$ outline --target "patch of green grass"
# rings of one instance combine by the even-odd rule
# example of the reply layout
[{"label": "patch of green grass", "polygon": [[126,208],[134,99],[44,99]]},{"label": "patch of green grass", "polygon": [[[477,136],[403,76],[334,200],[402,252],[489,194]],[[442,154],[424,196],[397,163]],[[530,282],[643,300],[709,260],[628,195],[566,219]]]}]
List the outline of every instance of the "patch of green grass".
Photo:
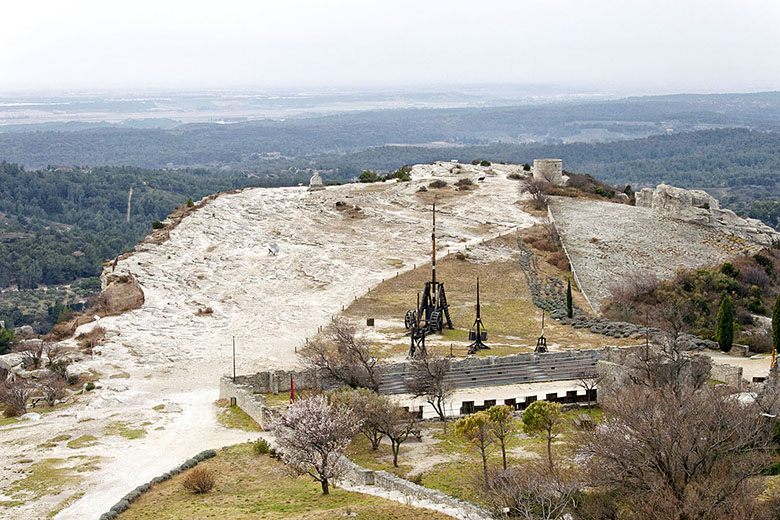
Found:
[{"label": "patch of green grass", "polygon": [[97,438],[91,435],[85,434],[67,443],[67,447],[73,449],[77,449],[92,446],[97,443]]},{"label": "patch of green grass", "polygon": [[47,518],[52,518],[72,504],[84,496],[85,492],[78,492],[73,494],[61,502],[55,509],[48,513]]},{"label": "patch of green grass", "polygon": [[71,435],[65,434],[61,434],[37,446],[40,449],[47,449],[56,447],[58,443],[67,440],[71,438]]},{"label": "patch of green grass", "polygon": [[153,407],[153,410],[158,411],[164,410],[165,406],[164,404],[160,404]]},{"label": "patch of green grass", "polygon": [[319,520],[329,520],[345,517],[360,520],[416,520],[420,518],[443,520],[452,518],[440,513],[416,508],[377,497],[347,491],[333,486],[329,495],[322,495],[319,484],[310,477],[291,478],[288,471],[281,462],[264,455],[259,456],[252,453],[251,444],[246,443],[218,451],[217,456],[201,463],[198,467],[206,467],[216,475],[216,484],[212,491],[203,495],[194,495],[184,490],[182,483],[186,472],[156,486],[132,503],[129,509],[120,515],[120,520],[164,520],[222,518],[237,520],[261,519],[276,520],[289,518]]},{"label": "patch of green grass", "polygon": [[218,421],[224,426],[228,428],[234,428],[246,431],[262,431],[261,426],[240,408],[236,405],[231,407],[224,407],[219,410],[218,415]]},{"label": "patch of green grass", "polygon": [[0,426],[4,426],[17,423],[20,420],[16,417],[3,417],[5,418],[0,418]]},{"label": "patch of green grass", "polygon": [[25,477],[13,482],[4,490],[4,494],[10,496],[15,500],[37,500],[46,495],[55,495],[61,492],[64,485],[77,480],[74,469],[63,464],[64,460],[55,458],[47,458],[33,464],[24,471]]},{"label": "patch of green grass", "polygon": [[147,433],[144,428],[133,428],[128,422],[112,422],[105,426],[104,431],[105,435],[117,435],[132,440],[144,437]]},{"label": "patch of green grass", "polygon": [[8,500],[4,501],[0,501],[0,507],[9,508],[17,507],[17,506],[25,504],[25,502],[24,501],[16,500]]}]

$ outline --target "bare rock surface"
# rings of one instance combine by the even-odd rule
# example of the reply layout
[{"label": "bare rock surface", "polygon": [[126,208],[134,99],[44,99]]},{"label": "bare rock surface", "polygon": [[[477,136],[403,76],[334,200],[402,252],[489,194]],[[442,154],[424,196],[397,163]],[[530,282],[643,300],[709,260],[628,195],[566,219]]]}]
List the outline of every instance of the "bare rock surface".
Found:
[{"label": "bare rock surface", "polygon": [[771,246],[773,242],[780,241],[780,234],[759,220],[739,217],[733,211],[726,209],[721,209],[718,200],[701,190],[687,190],[662,184],[654,188],[645,188],[636,194],[636,206],[641,207],[651,208],[665,216],[686,222],[712,227],[724,233],[730,234],[747,241],[766,246]]},{"label": "bare rock surface", "polygon": [[[25,503],[0,512],[20,520],[46,517],[52,510],[61,509],[55,519],[96,519],[133,488],[171,469],[202,450],[244,441],[257,435],[219,425],[214,402],[219,396],[219,378],[231,370],[231,337],[236,336],[238,373],[250,373],[263,368],[297,368],[296,348],[357,297],[384,280],[430,260],[431,199],[437,194],[437,248],[440,255],[462,251],[465,247],[536,222],[518,206],[517,182],[505,177],[522,169],[511,165],[476,166],[440,163],[414,166],[411,183],[350,184],[311,192],[305,187],[245,190],[211,198],[156,240],[148,240],[106,270],[117,278],[128,277],[119,300],[131,307],[138,303],[138,295],[128,288],[136,282],[144,297],[140,307],[78,326],[76,336],[98,326],[105,328],[105,338],[86,359],[71,367],[73,372],[95,374],[97,388],[78,397],[77,403],[41,415],[39,422],[0,426],[0,490],[0,500],[21,500]],[[73,477],[37,499],[9,491],[39,462],[48,459]],[[466,177],[474,183],[465,189],[455,189],[454,183]],[[448,183],[444,189],[428,187],[435,178]],[[95,438],[84,444],[67,444],[86,435]],[[276,256],[267,253],[271,242],[279,246]],[[73,337],[63,343],[76,346]]]},{"label": "bare rock surface", "polygon": [[592,200],[555,197],[550,201],[550,209],[562,240],[584,292],[597,312],[603,301],[609,297],[611,286],[625,282],[632,274],[653,273],[661,279],[672,279],[678,269],[692,269],[721,263],[735,255],[759,250],[759,245],[709,226],[698,225],[672,218],[648,207],[639,207]]}]

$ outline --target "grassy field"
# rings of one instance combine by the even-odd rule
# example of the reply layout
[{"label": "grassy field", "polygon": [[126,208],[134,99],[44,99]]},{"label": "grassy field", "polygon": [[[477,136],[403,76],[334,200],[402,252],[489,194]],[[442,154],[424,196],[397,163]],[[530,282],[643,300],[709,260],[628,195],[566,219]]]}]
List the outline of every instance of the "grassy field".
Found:
[{"label": "grassy field", "polygon": [[[419,483],[427,487],[440,490],[449,495],[473,502],[476,498],[471,490],[475,481],[483,475],[480,455],[459,439],[455,432],[454,424],[450,423],[445,434],[440,423],[427,422],[422,425],[424,442],[420,443],[411,438],[402,444],[398,459],[399,467],[393,468],[390,445],[383,441],[378,450],[374,451],[365,437],[360,434],[355,437],[347,452],[348,458],[369,469],[387,471]],[[546,441],[538,437],[530,437],[521,433],[521,424],[518,419],[516,431],[507,444],[507,459],[509,465],[521,465],[531,460],[546,458]],[[562,431],[553,444],[553,456],[557,463],[565,467],[572,466],[575,449],[572,439],[575,429],[573,422],[577,415],[587,411],[580,409],[564,413]],[[500,447],[497,443],[491,445],[488,451],[488,464],[496,468],[502,464]],[[601,411],[593,408],[590,415],[599,423],[603,420]]]},{"label": "grassy field", "polygon": [[[451,344],[455,355],[465,355],[469,329],[474,322],[476,299],[475,293],[476,277],[480,279],[481,318],[487,329],[489,350],[480,351],[477,356],[502,355],[532,351],[541,330],[542,311],[533,304],[527,283],[516,259],[518,252],[516,235],[512,234],[486,242],[467,251],[462,259],[453,254],[437,260],[437,279],[444,282],[452,320],[455,330],[445,330],[442,335],[431,335],[426,341],[427,347],[449,354]],[[367,317],[385,321],[376,329],[389,340],[384,344],[388,355],[405,353],[409,348],[402,321],[406,311],[416,305],[417,292],[422,290],[425,282],[430,279],[430,264],[426,264],[384,282],[349,306],[343,314],[347,317],[363,324]],[[607,345],[621,345],[632,344],[632,340],[612,338],[561,325],[548,317],[545,321],[545,334],[549,345],[564,348],[592,348]],[[548,274],[565,279],[568,274],[540,260],[540,268]],[[575,291],[574,300],[583,307],[587,305],[582,295]]]},{"label": "grassy field", "polygon": [[246,431],[262,431],[262,427],[253,419],[240,408],[237,406],[229,406],[228,399],[219,399],[216,403],[219,408],[218,415],[218,421],[224,426],[228,428],[234,428]]},{"label": "grassy field", "polygon": [[217,456],[201,463],[198,467],[206,467],[216,475],[216,484],[211,492],[197,496],[188,492],[181,486],[186,472],[156,486],[132,503],[130,508],[118,517],[122,520],[193,520],[222,518],[234,520],[251,519],[296,519],[319,520],[343,518],[387,520],[415,520],[423,517],[435,520],[443,520],[451,517],[428,510],[424,510],[372,496],[332,488],[330,496],[322,496],[319,484],[307,476],[296,478],[291,477],[282,463],[267,456],[253,454],[249,444],[242,444],[218,451]]}]

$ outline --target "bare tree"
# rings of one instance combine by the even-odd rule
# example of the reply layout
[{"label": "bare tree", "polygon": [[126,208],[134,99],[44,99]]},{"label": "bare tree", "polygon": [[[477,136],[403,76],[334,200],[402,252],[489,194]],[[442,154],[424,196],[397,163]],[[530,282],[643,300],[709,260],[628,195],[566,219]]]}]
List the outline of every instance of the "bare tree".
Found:
[{"label": "bare tree", "polygon": [[588,374],[578,377],[576,385],[581,388],[586,392],[587,406],[588,414],[591,410],[591,399],[593,392],[601,381],[603,376],[596,374]]},{"label": "bare tree", "polygon": [[538,209],[546,209],[548,202],[546,192],[551,185],[549,183],[532,179],[529,179],[520,185],[520,194],[528,193],[530,195],[532,204]]},{"label": "bare tree", "polygon": [[61,344],[54,342],[43,342],[42,347],[43,353],[46,357],[47,362],[47,366],[51,366],[63,352]]},{"label": "bare tree", "polygon": [[639,520],[667,519],[672,520],[746,518],[743,514],[757,496],[753,478],[770,462],[773,449],[770,433],[771,423],[761,417],[756,404],[744,404],[731,395],[706,386],[697,390],[687,387],[683,393],[643,386],[629,386],[613,394],[604,404],[606,421],[594,431],[583,433],[582,455],[588,458],[590,485],[614,491],[624,509],[631,511],[631,518]]},{"label": "bare tree", "polygon": [[577,482],[567,475],[561,476],[552,472],[544,464],[531,462],[519,467],[512,467],[502,472],[494,472],[489,477],[486,485],[477,488],[477,494],[482,502],[498,517],[519,518],[525,520],[555,520],[567,517],[567,511],[573,507],[578,488]]},{"label": "bare tree", "polygon": [[362,420],[360,431],[369,441],[373,451],[377,450],[384,435],[383,430],[387,412],[392,404],[386,397],[381,396],[370,390],[363,388],[354,389],[347,387],[341,387],[328,393],[328,401],[334,405],[343,405],[352,409]]},{"label": "bare tree", "polygon": [[417,415],[387,400],[388,405],[385,409],[380,427],[381,431],[390,439],[393,456],[393,463],[394,467],[398,467],[398,456],[401,444],[407,440],[418,424],[418,420]]},{"label": "bare tree", "polygon": [[318,369],[325,379],[331,382],[339,384],[345,384],[353,388],[363,387],[368,388],[376,392],[379,388],[380,368],[377,364],[377,357],[373,345],[363,336],[357,334],[357,326],[342,318],[336,318],[326,327],[322,338],[318,338],[308,343],[299,352],[311,367]]},{"label": "bare tree", "polygon": [[407,388],[416,397],[424,397],[428,403],[432,406],[443,424],[444,431],[446,432],[446,402],[451,396],[454,390],[447,378],[451,368],[451,360],[447,358],[429,353],[424,357],[413,360],[410,365],[410,377],[406,382]]},{"label": "bare tree", "polygon": [[27,410],[27,401],[34,391],[34,386],[23,379],[19,377],[13,377],[5,381],[0,387],[0,403],[5,404],[5,414],[9,416],[17,416],[25,414]]},{"label": "bare tree", "polygon": [[651,272],[634,272],[624,275],[619,281],[608,286],[610,297],[605,307],[605,311],[610,317],[621,321],[637,323],[641,316],[642,300],[655,291],[659,284],[657,276]]},{"label": "bare tree", "polygon": [[44,348],[44,343],[39,340],[33,340],[29,341],[21,342],[15,346],[13,350],[21,354],[24,366],[36,369],[40,368],[42,363]]},{"label": "bare tree", "polygon": [[41,379],[39,387],[48,406],[53,406],[57,401],[62,399],[65,395],[65,389],[66,385],[64,379],[56,374],[52,373]]},{"label": "bare tree", "polygon": [[292,404],[271,427],[282,452],[282,459],[298,474],[308,474],[320,483],[324,495],[329,494],[329,481],[342,475],[347,470],[343,460],[343,454],[360,425],[360,420],[354,412],[347,407],[330,405],[323,394],[306,399],[301,399]]}]

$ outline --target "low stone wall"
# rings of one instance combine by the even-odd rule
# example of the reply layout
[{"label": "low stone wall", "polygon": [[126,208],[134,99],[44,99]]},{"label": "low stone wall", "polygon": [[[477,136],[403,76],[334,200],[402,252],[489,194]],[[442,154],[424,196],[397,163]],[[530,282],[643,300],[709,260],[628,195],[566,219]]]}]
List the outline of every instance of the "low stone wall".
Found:
[{"label": "low stone wall", "polygon": [[414,483],[385,471],[373,471],[362,467],[343,457],[342,462],[348,466],[346,479],[357,485],[366,486],[375,486],[385,491],[400,493],[405,496],[418,500],[424,500],[437,505],[457,510],[463,513],[463,517],[477,519],[488,519],[492,518],[489,512],[475,505],[450,496],[438,490],[428,488]]},{"label": "low stone wall", "polygon": [[236,377],[236,383],[251,386],[255,393],[269,393],[290,392],[291,378],[296,389],[308,389],[321,388],[322,383],[318,373],[314,370],[301,370],[297,371],[277,370],[272,370],[246,375],[241,375]]},{"label": "low stone wall", "polygon": [[272,415],[270,410],[266,405],[265,397],[254,391],[252,386],[238,382],[239,378],[236,378],[237,382],[233,382],[231,377],[227,376],[223,376],[220,380],[220,399],[228,399],[235,398],[238,406],[264,429],[268,429]]},{"label": "low stone wall", "polygon": [[711,379],[722,381],[726,384],[734,387],[738,389],[742,387],[743,375],[743,368],[727,364],[713,363],[710,374]]}]

